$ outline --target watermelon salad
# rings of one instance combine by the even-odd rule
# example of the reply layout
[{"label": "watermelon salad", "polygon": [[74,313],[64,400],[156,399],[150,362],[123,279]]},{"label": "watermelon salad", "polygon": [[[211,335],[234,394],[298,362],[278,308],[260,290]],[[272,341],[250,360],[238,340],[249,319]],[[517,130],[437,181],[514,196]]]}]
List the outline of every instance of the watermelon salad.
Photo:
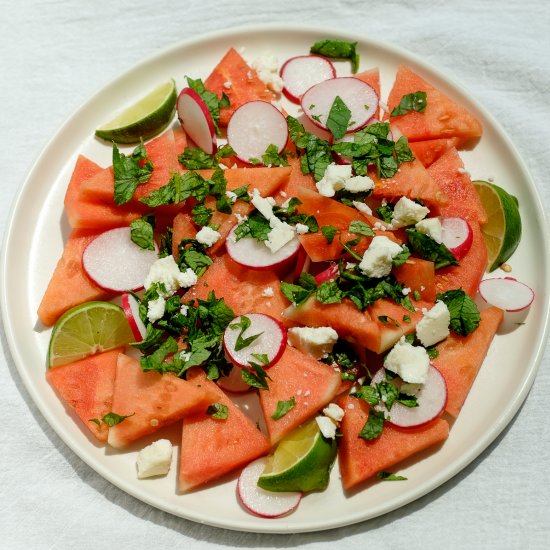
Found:
[{"label": "watermelon salad", "polygon": [[[158,441],[144,448],[136,465],[139,478],[167,474],[172,450],[161,429],[180,422],[178,492],[196,490],[251,465],[240,482],[246,509],[269,518],[294,511],[303,494],[276,503],[255,491],[263,461],[286,437],[309,420],[316,419],[323,438],[336,441],[341,482],[346,492],[375,477],[390,478],[401,462],[446,440],[453,419],[458,415],[503,318],[503,309],[487,305],[480,310],[474,300],[487,265],[487,250],[480,228],[489,221],[460,156],[460,148],[474,146],[483,129],[475,116],[406,66],[399,66],[388,98],[382,100],[378,68],[362,69],[353,44],[328,39],[282,64],[271,58],[248,62],[232,47],[204,81],[188,78],[177,99],[177,122],[126,156],[113,146],[113,166],[102,167],[83,155],[78,156],[65,196],[65,213],[72,229],[38,310],[39,321],[51,327],[66,310],[95,299],[121,302],[135,340],[124,348],[102,351],[76,362],[48,369],[46,377],[65,404],[79,416],[81,428],[122,453],[145,436],[158,432]],[[252,418],[233,399],[242,394],[259,401],[263,418]],[[247,497],[260,504],[248,507]]]}]

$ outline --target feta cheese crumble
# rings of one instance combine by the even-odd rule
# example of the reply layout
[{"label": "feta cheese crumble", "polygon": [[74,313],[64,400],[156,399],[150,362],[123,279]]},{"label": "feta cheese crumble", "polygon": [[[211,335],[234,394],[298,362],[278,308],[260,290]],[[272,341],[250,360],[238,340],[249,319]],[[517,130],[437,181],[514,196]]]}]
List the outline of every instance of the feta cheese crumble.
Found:
[{"label": "feta cheese crumble", "polygon": [[385,236],[375,236],[372,240],[368,248],[365,252],[358,268],[366,275],[370,277],[382,278],[389,274],[392,268],[392,259],[403,251],[402,247]]},{"label": "feta cheese crumble", "polygon": [[332,163],[327,166],[322,179],[317,182],[316,186],[320,194],[327,197],[333,197],[338,190],[345,189],[352,193],[364,192],[374,188],[374,182],[367,176],[352,176],[352,165],[340,165]]},{"label": "feta cheese crumble", "polygon": [[200,243],[210,247],[218,241],[221,237],[219,232],[207,226],[203,226],[197,233],[195,239]]},{"label": "feta cheese crumble", "polygon": [[278,60],[273,54],[266,54],[254,60],[251,65],[256,71],[259,77],[266,85],[270,89],[275,93],[280,94],[284,86],[284,83],[282,79],[279,75],[279,65]]},{"label": "feta cheese crumble", "polygon": [[153,263],[145,280],[144,286],[147,291],[154,283],[164,284],[165,292],[162,292],[159,288],[159,294],[166,298],[171,296],[180,288],[187,288],[197,283],[197,275],[189,268],[183,272],[180,271],[172,255],[158,259]]},{"label": "feta cheese crumble", "polygon": [[303,234],[305,234],[309,232],[309,228],[307,225],[299,223],[298,222],[295,226],[296,233],[300,235]]},{"label": "feta cheese crumble", "polygon": [[339,422],[343,419],[344,415],[344,411],[341,407],[334,403],[330,403],[327,407],[323,409],[323,414],[328,417],[337,422]]},{"label": "feta cheese crumble", "polygon": [[170,441],[166,439],[160,439],[142,449],[138,454],[136,462],[137,470],[137,478],[142,479],[153,476],[166,475],[170,469],[172,457],[172,445]]},{"label": "feta cheese crumble", "polygon": [[426,235],[433,239],[433,240],[439,244],[443,243],[442,242],[442,225],[440,219],[437,217],[433,217],[431,218],[427,218],[415,224],[415,228],[417,231]]},{"label": "feta cheese crumble", "polygon": [[153,323],[162,318],[164,314],[166,301],[162,296],[154,300],[150,300],[147,304],[147,317],[150,322]]},{"label": "feta cheese crumble", "polygon": [[449,329],[450,319],[450,313],[446,304],[441,301],[437,301],[435,305],[428,311],[424,315],[417,325],[416,332],[418,338],[424,347],[431,346],[448,337],[450,333]]},{"label": "feta cheese crumble", "polygon": [[352,201],[353,206],[359,211],[364,214],[368,215],[372,215],[373,213],[371,208],[365,203],[358,201]]},{"label": "feta cheese crumble", "polygon": [[316,421],[321,432],[324,437],[328,439],[334,439],[336,435],[336,430],[337,426],[329,417],[325,416],[317,416]]},{"label": "feta cheese crumble", "polygon": [[401,377],[404,382],[413,383],[425,383],[427,376],[430,361],[426,349],[423,347],[411,345],[405,341],[405,336],[401,338],[390,351],[387,355],[384,361],[384,368],[393,372]]},{"label": "feta cheese crumble", "polygon": [[330,353],[338,339],[338,334],[332,327],[294,327],[288,329],[288,340],[291,345],[304,353],[308,353],[316,359],[321,359]]},{"label": "feta cheese crumble", "polygon": [[412,200],[406,197],[402,197],[395,205],[391,222],[392,228],[398,228],[416,224],[426,217],[429,212],[428,208],[419,204]]}]

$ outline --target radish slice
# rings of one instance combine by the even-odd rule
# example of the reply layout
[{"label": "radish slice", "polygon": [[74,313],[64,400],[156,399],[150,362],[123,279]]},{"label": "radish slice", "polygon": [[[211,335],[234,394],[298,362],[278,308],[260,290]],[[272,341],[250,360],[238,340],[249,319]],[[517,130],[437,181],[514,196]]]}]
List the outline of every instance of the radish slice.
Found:
[{"label": "radish slice", "polygon": [[[224,332],[223,343],[226,354],[232,363],[242,368],[250,368],[249,362],[260,363],[252,354],[263,354],[267,356],[268,364],[262,367],[270,367],[278,361],[286,348],[287,332],[281,323],[268,315],[260,313],[251,313],[244,315],[252,323],[241,335],[242,329],[234,325],[241,323],[243,316],[235,318],[227,327]],[[236,349],[239,336],[245,339],[257,334],[261,334],[249,344],[241,349]]]},{"label": "radish slice", "polygon": [[83,267],[87,275],[99,286],[110,291],[119,292],[141,289],[151,266],[158,258],[157,254],[158,250],[155,244],[155,250],[143,250],[131,240],[129,227],[120,227],[103,232],[88,244],[83,254],[82,261]]},{"label": "radish slice", "polygon": [[267,461],[266,457],[262,457],[248,464],[242,471],[239,477],[237,485],[237,493],[241,502],[247,511],[264,518],[275,518],[288,514],[296,509],[302,497],[302,493],[298,492],[271,492],[258,487],[257,482],[265,467]]},{"label": "radish slice", "polygon": [[315,276],[315,280],[318,286],[325,281],[329,281],[336,278],[339,273],[339,267],[336,262],[332,262],[329,267]]},{"label": "radish slice", "polygon": [[197,146],[204,150],[208,154],[212,155],[216,152],[217,146],[215,129],[212,117],[205,103],[196,91],[190,88],[184,88],[179,94],[177,102],[177,109],[178,117],[184,130]]},{"label": "radish slice", "polygon": [[453,254],[457,260],[461,260],[467,253],[470,249],[473,241],[473,232],[471,226],[465,219],[457,217],[451,218],[440,218],[442,229],[442,242],[449,250]]},{"label": "radish slice", "polygon": [[296,255],[296,262],[292,274],[291,279],[293,282],[298,280],[301,274],[308,271],[311,264],[311,261],[305,250],[301,246]]},{"label": "radish slice", "polygon": [[530,306],[534,299],[534,292],[530,287],[511,277],[493,278],[482,280],[479,286],[479,291],[482,298],[490,304],[498,307],[508,312],[515,312],[520,311]]},{"label": "radish slice", "polygon": [[121,304],[133,334],[135,341],[138,342],[145,339],[147,331],[146,327],[139,315],[139,303],[133,295],[127,293],[122,295],[121,300]]},{"label": "radish slice", "polygon": [[234,366],[230,372],[229,375],[220,377],[217,381],[218,386],[223,390],[234,393],[244,393],[250,391],[251,387],[242,379],[241,368]]},{"label": "radish slice", "polygon": [[336,77],[336,71],[334,65],[327,59],[319,56],[311,55],[304,55],[291,58],[284,63],[280,71],[280,75],[284,83],[283,92],[290,101],[299,104],[301,96],[312,86],[323,81]]},{"label": "radish slice", "polygon": [[350,124],[347,132],[352,132],[361,128],[366,125],[378,108],[378,97],[374,89],[366,83],[356,78],[350,77],[340,77],[324,81],[311,87],[302,97],[301,104],[303,111],[315,124],[324,129],[328,129],[326,125],[329,113],[336,96],[339,96],[351,112]]},{"label": "radish slice", "polygon": [[[418,385],[420,389],[416,393],[418,407],[408,407],[398,402],[394,402],[389,412],[383,402],[375,406],[376,410],[384,412],[387,421],[395,426],[405,428],[419,427],[429,422],[439,416],[444,410],[447,400],[447,386],[444,378],[440,371],[430,364],[427,376],[426,383]],[[373,387],[378,383],[386,381],[386,372],[384,368],[380,368],[373,377],[371,383]],[[391,382],[399,388],[403,383],[398,377]]]},{"label": "radish slice", "polygon": [[235,111],[229,121],[227,129],[227,137],[228,143],[234,150],[238,158],[243,161],[249,162],[253,159],[261,160],[267,149],[271,144],[275,145],[279,153],[284,149],[288,138],[288,128],[285,117],[277,108],[270,103],[263,101],[256,100],[245,103]]},{"label": "radish slice", "polygon": [[237,240],[235,233],[236,225],[229,234],[226,240],[226,248],[231,259],[240,265],[255,270],[273,270],[280,267],[293,258],[298,252],[300,248],[300,242],[296,236],[282,247],[274,253],[261,241],[254,238],[246,237]]}]

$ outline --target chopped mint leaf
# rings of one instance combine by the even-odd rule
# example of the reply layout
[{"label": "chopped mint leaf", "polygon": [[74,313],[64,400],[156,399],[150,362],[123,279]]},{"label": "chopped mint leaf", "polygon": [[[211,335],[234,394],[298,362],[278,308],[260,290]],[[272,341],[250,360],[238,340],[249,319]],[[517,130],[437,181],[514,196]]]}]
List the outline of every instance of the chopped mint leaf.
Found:
[{"label": "chopped mint leaf", "polygon": [[370,441],[375,439],[379,437],[382,433],[385,420],[384,413],[371,409],[368,418],[359,435],[360,438]]},{"label": "chopped mint leaf", "polygon": [[434,262],[434,266],[436,270],[445,267],[459,265],[455,257],[443,243],[438,243],[430,237],[411,228],[406,230],[409,243],[414,252],[424,259]]},{"label": "chopped mint leaf", "polygon": [[323,281],[317,289],[316,293],[316,297],[319,302],[325,304],[341,303],[344,296],[343,292],[339,288],[335,280],[331,280],[327,281]]},{"label": "chopped mint leaf", "polygon": [[142,249],[149,250],[155,250],[153,234],[155,222],[155,218],[152,214],[148,214],[130,223],[131,240]]},{"label": "chopped mint leaf", "polygon": [[411,321],[411,317],[409,315],[405,314],[404,316],[403,314],[403,322],[410,323]]},{"label": "chopped mint leaf", "polygon": [[382,316],[378,316],[378,320],[384,324],[387,325],[393,324],[396,327],[400,327],[400,326],[399,322],[395,319],[389,316],[385,315],[380,315]]},{"label": "chopped mint leaf", "polygon": [[117,145],[113,142],[112,159],[114,178],[114,200],[117,205],[125,204],[131,200],[138,185],[146,183],[149,179],[153,170],[153,165],[147,156],[143,141],[135,149],[131,155],[127,156],[119,152]]},{"label": "chopped mint leaf", "polygon": [[228,325],[230,326],[228,327],[234,330],[240,329],[235,345],[235,351],[239,351],[250,345],[259,337],[264,333],[262,332],[257,334],[251,335],[245,338],[243,336],[244,332],[251,326],[250,318],[245,316],[246,315],[241,315],[239,322]]},{"label": "chopped mint leaf", "polygon": [[381,219],[385,222],[387,223],[391,223],[393,215],[393,207],[389,203],[376,208],[376,212]]},{"label": "chopped mint leaf", "polygon": [[187,147],[178,157],[179,162],[186,168],[190,170],[207,169],[212,169],[218,167],[218,162],[216,158],[210,155],[198,147],[194,148]]},{"label": "chopped mint leaf", "polygon": [[211,403],[208,407],[205,413],[215,419],[224,420],[228,419],[228,407],[221,403]]},{"label": "chopped mint leaf", "polygon": [[434,346],[429,346],[431,347],[427,347],[426,349],[428,356],[430,359],[434,359],[438,357],[439,356],[439,352],[437,348]]},{"label": "chopped mint leaf", "polygon": [[415,302],[416,301],[420,301],[421,299],[421,293],[417,290],[416,289],[413,293]]},{"label": "chopped mint leaf", "polygon": [[400,164],[404,162],[410,162],[416,159],[415,158],[408,144],[408,140],[406,136],[401,136],[395,143],[395,150],[397,159]]},{"label": "chopped mint leaf", "polygon": [[326,239],[328,244],[332,244],[334,238],[338,230],[334,227],[331,225],[321,226],[321,231],[323,235],[324,235]]},{"label": "chopped mint leaf", "polygon": [[274,144],[270,144],[267,148],[265,152],[262,156],[262,163],[267,166],[288,166],[287,156],[289,152],[283,151],[279,153],[278,149]]},{"label": "chopped mint leaf", "polygon": [[279,400],[275,410],[271,417],[274,420],[278,420],[284,416],[296,405],[296,401],[294,397],[292,397],[288,400],[284,401]]},{"label": "chopped mint leaf", "polygon": [[271,380],[263,368],[261,364],[250,361],[249,364],[253,371],[246,369],[241,369],[241,376],[244,381],[251,386],[260,389],[269,389],[267,382],[267,379]]},{"label": "chopped mint leaf", "polygon": [[395,268],[396,267],[403,265],[410,256],[410,252],[407,246],[403,244],[402,249],[402,251],[392,258],[392,264]]},{"label": "chopped mint leaf", "polygon": [[258,210],[254,210],[243,223],[239,224],[235,229],[235,236],[237,240],[246,237],[250,237],[262,241],[266,241],[272,229],[269,222]]},{"label": "chopped mint leaf", "polygon": [[170,354],[178,352],[178,345],[176,339],[170,336],[152,353],[150,355],[142,356],[140,359],[141,369],[145,372],[153,371],[163,373],[172,371],[172,364],[168,363],[164,363],[164,359]]},{"label": "chopped mint leaf", "polygon": [[450,329],[454,332],[460,335],[465,336],[469,334],[478,327],[480,320],[480,316],[478,308],[474,301],[462,290],[450,290],[442,294],[437,294],[437,299],[444,302],[449,310],[450,314]]},{"label": "chopped mint leaf", "polygon": [[414,396],[409,395],[401,393],[399,393],[399,395],[396,401],[401,404],[405,406],[410,408],[414,408],[419,406],[417,398]]},{"label": "chopped mint leaf", "polygon": [[383,471],[382,471],[377,474],[378,478],[384,481],[396,481],[407,480],[408,478],[389,472]]},{"label": "chopped mint leaf", "polygon": [[369,405],[374,406],[378,405],[380,401],[380,397],[378,391],[373,387],[369,385],[360,386],[359,390],[350,394],[351,396],[362,399],[368,403]]},{"label": "chopped mint leaf", "polygon": [[374,237],[375,233],[370,226],[366,223],[362,221],[358,220],[353,220],[350,224],[349,228],[349,232],[359,235],[370,237]]},{"label": "chopped mint leaf", "polygon": [[399,391],[395,385],[386,381],[376,384],[376,388],[380,396],[380,400],[384,403],[388,411],[390,411],[394,403],[399,396]]},{"label": "chopped mint leaf", "polygon": [[201,226],[205,226],[209,224],[213,214],[213,210],[207,207],[206,207],[204,203],[198,203],[192,208],[191,213],[193,220],[197,225]]},{"label": "chopped mint leaf", "polygon": [[352,43],[334,39],[326,39],[316,42],[310,49],[310,53],[321,55],[325,57],[345,59],[350,59],[352,67],[352,72],[354,73],[358,72],[360,57],[356,50],[357,42]]},{"label": "chopped mint leaf", "polygon": [[425,111],[427,104],[427,96],[425,91],[418,91],[407,94],[402,97],[398,106],[393,109],[390,116],[400,116],[409,113],[410,111],[423,112]]},{"label": "chopped mint leaf", "polygon": [[160,235],[159,244],[159,258],[163,258],[172,254],[172,239],[173,231],[172,227],[167,227],[165,233]]},{"label": "chopped mint leaf", "polygon": [[[120,423],[126,419],[134,415],[135,413],[128,415],[119,415],[113,412],[110,412],[102,417],[101,421],[106,424],[110,427],[112,427]],[[88,421],[93,422],[99,427],[100,425],[100,419],[94,418]]]},{"label": "chopped mint leaf", "polygon": [[347,130],[351,116],[351,112],[342,99],[338,96],[336,96],[331,107],[327,120],[326,125],[332,134],[335,140],[340,140],[347,132]]}]

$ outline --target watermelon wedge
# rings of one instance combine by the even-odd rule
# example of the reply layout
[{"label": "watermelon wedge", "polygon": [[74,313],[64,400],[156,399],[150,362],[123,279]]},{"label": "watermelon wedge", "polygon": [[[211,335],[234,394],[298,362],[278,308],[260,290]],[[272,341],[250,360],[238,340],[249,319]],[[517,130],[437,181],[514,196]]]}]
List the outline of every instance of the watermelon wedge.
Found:
[{"label": "watermelon wedge", "polygon": [[453,147],[458,148],[463,144],[464,140],[456,137],[454,138],[448,138],[434,139],[422,141],[410,142],[409,146],[414,156],[418,160],[427,168],[448,150]]}]

